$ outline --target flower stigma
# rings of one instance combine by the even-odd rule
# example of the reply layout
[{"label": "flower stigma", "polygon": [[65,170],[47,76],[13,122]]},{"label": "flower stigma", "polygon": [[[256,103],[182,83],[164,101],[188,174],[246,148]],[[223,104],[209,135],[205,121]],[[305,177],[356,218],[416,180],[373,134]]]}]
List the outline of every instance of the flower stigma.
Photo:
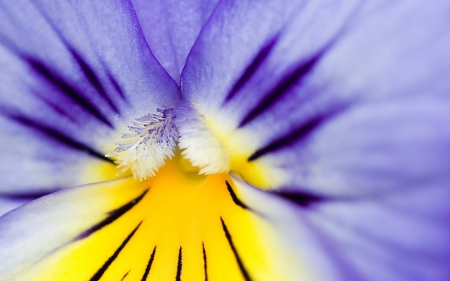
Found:
[{"label": "flower stigma", "polygon": [[175,108],[158,109],[156,114],[148,114],[133,121],[132,126],[128,126],[129,132],[122,134],[123,141],[116,143],[117,147],[105,156],[114,158],[120,174],[131,171],[134,177],[142,181],[155,176],[156,172],[164,165],[166,160],[172,159],[177,149],[181,150],[181,161],[190,161],[181,165],[204,175],[225,173],[229,172],[231,159],[230,154],[222,143],[208,127],[202,115],[190,105],[183,104]]}]

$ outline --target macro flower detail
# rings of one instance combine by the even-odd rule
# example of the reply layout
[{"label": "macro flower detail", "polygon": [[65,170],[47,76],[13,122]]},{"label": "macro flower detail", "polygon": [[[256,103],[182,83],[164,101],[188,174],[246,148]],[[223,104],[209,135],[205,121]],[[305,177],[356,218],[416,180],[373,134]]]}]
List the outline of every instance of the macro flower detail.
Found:
[{"label": "macro flower detail", "polygon": [[180,0],[30,0],[0,1],[0,148],[3,160],[0,164],[0,280],[149,280],[283,280],[448,280],[450,255],[449,157],[450,136],[448,102],[450,63],[449,3],[413,1],[245,0]]},{"label": "macro flower detail", "polygon": [[150,176],[154,176],[156,171],[163,165],[166,159],[170,159],[174,156],[174,152],[178,138],[178,133],[174,121],[174,116],[171,109],[157,110],[159,114],[148,114],[132,122],[133,126],[129,126],[130,133],[123,134],[124,141],[117,143],[117,148],[104,156],[118,158],[115,162],[121,173],[131,170],[135,178],[142,180]]},{"label": "macro flower detail", "polygon": [[199,167],[199,174],[209,174],[228,173],[230,169],[230,152],[224,147],[223,143],[211,129],[207,124],[203,117],[195,109],[188,105],[182,103],[175,111],[177,114],[177,118],[176,122],[180,136],[179,148],[183,150],[182,152],[183,156],[191,162],[194,166]]}]

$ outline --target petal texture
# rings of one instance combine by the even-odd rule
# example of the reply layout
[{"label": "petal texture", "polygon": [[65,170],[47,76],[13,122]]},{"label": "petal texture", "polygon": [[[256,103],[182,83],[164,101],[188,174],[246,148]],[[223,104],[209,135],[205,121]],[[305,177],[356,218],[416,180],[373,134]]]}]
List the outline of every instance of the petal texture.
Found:
[{"label": "petal texture", "polygon": [[374,3],[324,1],[284,3],[244,2],[235,3],[224,1],[219,4],[193,49],[182,77],[182,93],[200,112],[236,158],[235,169],[249,182],[259,187],[297,190],[332,196],[356,196],[409,188],[448,185],[449,177],[444,175],[450,166],[444,154],[449,148],[447,118],[449,80],[445,78],[450,71],[449,48],[450,34],[447,30],[449,5],[445,3],[387,1]]},{"label": "petal texture", "polygon": [[29,202],[32,199],[20,198],[0,197],[0,216],[1,216],[6,213],[19,207],[24,204]]},{"label": "petal texture", "polygon": [[[232,178],[225,174],[202,176],[185,168],[184,164],[176,158],[165,165],[153,179],[140,182],[130,178],[63,190],[39,199],[0,218],[0,231],[1,257],[0,274],[4,280],[115,280],[127,275],[126,280],[277,280],[282,272],[277,256],[273,256],[269,251],[273,245],[268,245],[262,234],[267,230],[260,226],[265,219],[263,215],[250,208],[242,201]],[[296,272],[302,272],[302,276],[307,276],[308,269],[294,259],[291,264],[297,265]]]},{"label": "petal texture", "polygon": [[[22,1],[13,2],[1,1],[0,46],[0,93],[1,151],[9,161],[0,163],[0,173],[7,183],[0,188],[7,193],[34,190],[47,190],[110,178],[114,175],[113,166],[104,156],[113,146],[130,121],[162,106],[174,106],[180,97],[177,86],[152,55],[142,34],[131,3],[127,1],[104,1],[98,4],[88,1],[79,1],[75,4],[70,1]],[[109,171],[103,174],[100,170]]]},{"label": "petal texture", "polygon": [[193,1],[161,0],[132,0],[133,4],[135,8],[146,39],[154,55],[175,81],[179,82],[181,73],[186,61],[187,56],[191,49],[201,29],[209,17],[219,0],[197,0]]},{"label": "petal texture", "polygon": [[448,240],[449,233],[450,210],[446,200],[450,194],[449,188],[435,188],[415,190],[393,194],[348,200],[338,199],[319,199],[305,195],[260,191],[236,179],[237,190],[241,195],[241,199],[252,209],[263,214],[270,227],[260,235],[277,250],[283,249],[282,254],[275,262],[281,262],[285,267],[283,271],[286,277],[279,280],[299,280],[299,276],[303,276],[299,269],[302,265],[310,271],[310,275],[304,280],[447,280],[450,275],[448,265],[450,244]]}]

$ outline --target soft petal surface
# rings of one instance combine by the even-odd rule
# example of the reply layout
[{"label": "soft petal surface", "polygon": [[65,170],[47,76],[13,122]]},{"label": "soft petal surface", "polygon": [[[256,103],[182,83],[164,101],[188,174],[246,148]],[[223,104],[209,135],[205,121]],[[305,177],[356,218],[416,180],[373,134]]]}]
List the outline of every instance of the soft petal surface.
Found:
[{"label": "soft petal surface", "polygon": [[1,216],[6,213],[19,207],[24,204],[29,202],[32,199],[22,198],[17,198],[5,197],[1,196],[0,199],[0,216]]},{"label": "soft petal surface", "polygon": [[319,1],[268,1],[224,1],[219,4],[194,47],[182,76],[182,93],[204,116],[210,126],[234,155],[234,168],[246,180],[259,187],[291,189],[331,196],[358,196],[423,187],[449,186],[448,171],[450,164],[446,156],[449,150],[450,130],[448,125],[450,80],[446,78],[450,72],[450,35],[448,31],[450,6],[447,2],[407,1],[367,1]]},{"label": "soft petal surface", "polygon": [[449,189],[439,188],[348,200],[316,198],[306,195],[262,191],[251,186],[236,177],[221,175],[199,178],[188,171],[176,168],[173,160],[151,181],[138,182],[130,178],[69,189],[39,199],[0,218],[1,261],[0,272],[4,280],[116,280],[124,276],[129,280],[172,280],[178,277],[182,280],[204,280],[206,272],[209,280],[387,280],[447,280],[450,273],[448,266],[450,245],[448,241],[450,216],[447,201]]},{"label": "soft petal surface", "polygon": [[[242,201],[254,211],[263,214],[270,227],[267,232],[261,233],[266,241],[277,241],[270,244],[285,254],[281,260],[285,265],[284,273],[286,277],[278,280],[300,280],[298,269],[302,265],[310,271],[312,277],[303,280],[384,280],[388,281],[403,280],[448,280],[450,273],[448,265],[450,258],[450,243],[448,239],[450,232],[450,208],[447,201],[450,195],[450,190],[444,187],[425,189],[418,189],[381,196],[377,196],[355,199],[322,199],[309,196],[296,194],[264,192],[249,186],[236,178],[235,182]],[[283,249],[288,244],[289,250]]]},{"label": "soft petal surface", "polygon": [[185,64],[187,56],[191,49],[201,29],[209,17],[219,0],[197,0],[191,1],[181,0],[132,0],[134,6],[146,39],[154,55],[175,81],[179,82],[181,72]]},{"label": "soft petal surface", "polygon": [[3,160],[0,166],[0,171],[3,181],[0,193],[46,192],[63,187],[98,181],[114,177],[114,165],[103,156],[112,148],[131,120],[150,112],[156,112],[157,107],[175,105],[179,98],[178,87],[152,55],[143,36],[131,3],[127,1],[104,1],[100,2],[84,1],[21,1],[0,1],[0,92],[0,143]]},{"label": "soft petal surface", "polygon": [[4,280],[117,280],[126,276],[126,280],[237,280],[294,280],[300,275],[311,281],[311,270],[298,260],[294,251],[287,260],[288,245],[277,245],[270,235],[277,228],[276,222],[268,220],[265,213],[251,209],[241,199],[241,193],[230,176],[226,174],[199,176],[195,170],[186,169],[186,162],[177,156],[159,171],[153,179],[141,182],[129,178],[68,189],[45,196],[7,214],[0,218],[0,261],[0,274]]}]

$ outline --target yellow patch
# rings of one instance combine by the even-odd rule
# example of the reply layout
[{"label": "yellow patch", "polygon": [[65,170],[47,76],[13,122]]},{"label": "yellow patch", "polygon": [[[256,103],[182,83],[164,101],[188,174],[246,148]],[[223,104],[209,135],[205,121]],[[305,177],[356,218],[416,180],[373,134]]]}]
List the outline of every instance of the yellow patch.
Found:
[{"label": "yellow patch", "polygon": [[[248,161],[248,158],[262,145],[258,139],[250,139],[251,137],[243,131],[239,130],[235,130],[231,127],[218,120],[212,119],[206,119],[206,124],[222,143],[231,156],[230,170],[232,171],[254,186],[266,190],[275,189],[285,183],[287,177],[282,170],[276,168],[268,162],[259,159],[255,161]],[[213,125],[217,123],[221,125]]]},{"label": "yellow patch", "polygon": [[131,173],[121,174],[119,175],[116,165],[105,161],[100,160],[96,162],[88,165],[84,167],[80,177],[84,180],[85,183],[93,183],[106,181],[120,178],[131,175]]},{"label": "yellow patch", "polygon": [[[240,201],[238,191],[233,185],[233,179],[226,174],[199,176],[195,168],[190,167],[177,155],[173,160],[167,162],[152,179],[141,182],[131,179],[110,184],[121,184],[119,188],[114,187],[114,191],[120,190],[111,197],[110,209],[105,211],[104,216],[96,225],[106,224],[96,230],[94,225],[91,231],[81,230],[82,237],[74,237],[74,240],[48,256],[31,268],[23,280],[112,280],[116,281],[149,280],[181,280],[186,281],[249,280],[267,271],[270,266],[270,256],[264,252],[264,245],[256,229],[256,221],[261,218],[259,214],[245,207],[245,203]],[[106,225],[107,220],[125,210],[125,212]]]}]

